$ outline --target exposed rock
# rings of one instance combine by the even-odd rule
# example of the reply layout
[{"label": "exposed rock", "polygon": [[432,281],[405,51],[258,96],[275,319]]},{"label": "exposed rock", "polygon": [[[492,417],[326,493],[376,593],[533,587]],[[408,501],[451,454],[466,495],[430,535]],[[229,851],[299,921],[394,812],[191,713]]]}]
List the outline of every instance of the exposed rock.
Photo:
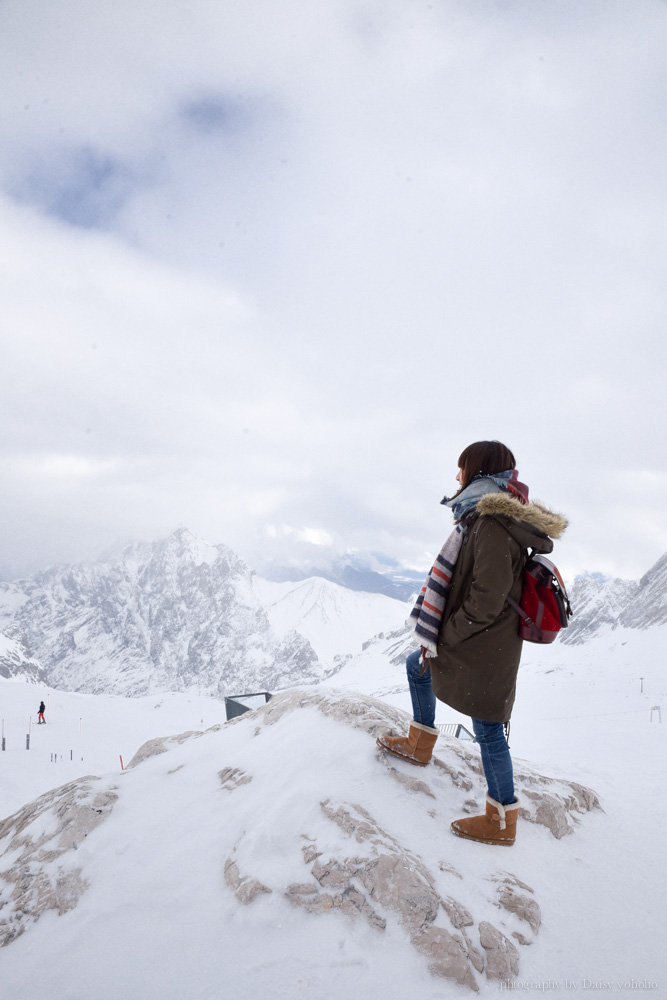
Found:
[{"label": "exposed rock", "polygon": [[572,833],[573,827],[568,820],[568,811],[564,802],[555,796],[524,789],[521,801],[532,800],[536,803],[535,813],[524,807],[520,808],[520,816],[546,826],[557,839]]},{"label": "exposed rock", "polygon": [[335,807],[327,799],[320,805],[328,818],[357,843],[366,845],[368,855],[320,861],[321,853],[312,842],[302,848],[306,864],[312,860],[311,872],[317,883],[294,883],[287,887],[286,897],[315,914],[338,908],[347,913],[364,915],[372,925],[383,928],[387,921],[377,912],[376,907],[394,912],[419,951],[426,955],[432,972],[474,989],[478,989],[470,963],[480,971],[483,966],[482,956],[467,939],[457,937],[435,923],[441,902],[456,927],[474,923],[466,908],[451,897],[441,901],[435,886],[435,880],[420,858],[404,848],[380,826],[362,806],[342,804]]},{"label": "exposed rock", "polygon": [[515,913],[519,918],[527,921],[530,925],[534,933],[537,933],[541,922],[541,913],[539,905],[535,900],[528,896],[517,893],[515,890],[508,886],[499,888],[498,897],[500,905],[509,911]]},{"label": "exposed rock", "polygon": [[319,892],[317,888],[313,885],[304,883],[293,883],[287,886],[285,893],[286,898],[291,902],[304,908],[310,913],[317,913],[319,914],[331,911],[335,902],[332,894]]},{"label": "exposed rock", "polygon": [[484,968],[484,958],[480,950],[473,945],[468,935],[464,929],[462,929],[461,933],[465,943],[468,957],[471,963],[476,970],[481,973]]},{"label": "exposed rock", "polygon": [[465,906],[451,897],[446,897],[441,899],[442,906],[446,911],[454,927],[459,929],[465,926],[471,926],[474,922],[472,916]]},{"label": "exposed rock", "polygon": [[438,894],[415,866],[410,865],[408,859],[398,854],[387,854],[383,853],[369,861],[358,873],[358,877],[369,893],[370,898],[397,912],[402,923],[412,936],[433,922],[437,916],[440,902]]},{"label": "exposed rock", "polygon": [[412,938],[415,947],[427,957],[429,969],[435,974],[451,980],[461,985],[467,986],[477,993],[479,988],[470,965],[468,953],[462,941],[442,928],[429,926]]},{"label": "exposed rock", "polygon": [[480,942],[487,953],[486,975],[487,979],[509,980],[513,976],[518,975],[518,952],[515,946],[500,931],[487,921],[482,921],[479,926]]},{"label": "exposed rock", "polygon": [[326,799],[320,805],[325,815],[343,830],[347,834],[354,837],[359,844],[369,840],[373,845],[378,846],[385,844],[398,848],[398,843],[386,831],[382,831],[376,822],[362,806],[357,804],[349,807],[342,805],[337,809],[330,805],[330,800]]},{"label": "exposed rock", "polygon": [[325,864],[320,863],[316,858],[312,866],[311,871],[316,880],[323,886],[336,890],[341,890],[347,887],[351,878],[355,872],[347,863],[331,859]]},{"label": "exposed rock", "polygon": [[385,930],[386,922],[370,905],[364,895],[352,885],[348,884],[338,893],[319,892],[315,886],[309,883],[293,883],[287,887],[285,894],[290,901],[305,908],[310,913],[324,913],[337,909],[350,916],[364,916],[372,926],[380,930]]},{"label": "exposed rock", "polygon": [[[465,790],[470,790],[473,786],[471,779],[462,771],[453,766],[448,762],[437,757],[433,757],[433,765],[448,774],[452,779],[453,784]],[[439,740],[447,740],[447,737],[440,737]],[[450,738],[450,746],[452,741]]]},{"label": "exposed rock", "polygon": [[455,868],[455,867],[448,862],[442,861],[438,862],[438,864],[440,871],[446,872],[454,876],[459,879],[463,879],[463,877]]},{"label": "exposed rock", "polygon": [[313,883],[292,883],[287,887],[286,894],[295,898],[299,897],[298,901],[301,902],[308,897],[317,896],[318,894],[318,889]]},{"label": "exposed rock", "polygon": [[205,730],[191,730],[174,736],[154,738],[141,745],[125,768],[127,770],[135,767],[150,757],[165,753],[174,746],[180,745],[191,740],[201,738],[205,733],[216,732],[220,730],[221,726],[217,724]]},{"label": "exposed rock", "polygon": [[46,910],[55,909],[60,915],[73,908],[88,884],[79,866],[74,867],[71,852],[76,851],[79,845],[110,813],[117,796],[114,786],[95,790],[100,778],[87,776],[45,794],[0,823],[0,850],[11,858],[11,865],[0,873],[0,911],[5,911],[0,921],[0,941],[4,946],[17,937]]},{"label": "exposed rock", "polygon": [[499,882],[508,885],[517,887],[531,893],[534,893],[534,889],[524,882],[519,879],[512,873],[504,871],[493,877],[493,881]]},{"label": "exposed rock", "polygon": [[273,891],[258,880],[247,876],[241,876],[238,866],[233,860],[227,859],[224,866],[224,877],[227,885],[234,893],[239,902],[246,905],[254,901],[262,893],[270,893]]},{"label": "exposed rock", "polygon": [[302,851],[305,863],[309,864],[317,858],[321,856],[322,852],[317,850],[315,843],[310,843],[302,846]]},{"label": "exposed rock", "polygon": [[[237,796],[207,796],[206,816],[219,825],[220,846],[211,863],[214,869],[225,858],[221,892],[229,888],[228,903],[246,906],[273,890],[272,905],[279,909],[285,899],[309,914],[339,913],[368,923],[380,932],[389,924],[393,939],[412,943],[436,975],[476,990],[485,968],[488,979],[507,979],[518,972],[518,944],[531,944],[528,937],[510,929],[525,921],[536,933],[540,925],[540,910],[531,887],[514,873],[470,866],[459,870],[448,860],[437,860],[440,851],[449,855],[446,843],[432,838],[445,811],[478,810],[484,787],[477,752],[443,741],[439,764],[417,771],[404,761],[377,767],[373,734],[402,726],[406,714],[373,699],[327,690],[281,692],[249,718],[241,716],[225,725],[149,741],[135,754],[131,766],[174,750],[172,757],[133,771],[118,782],[124,791],[130,785],[171,802],[175,783],[165,776],[186,765],[189,774],[201,776],[202,788],[217,787],[230,792],[252,781],[244,766],[263,782],[285,782],[285,756],[275,765],[271,748],[291,739],[301,748],[313,732],[337,728],[314,713],[369,735],[362,780],[354,782],[360,802],[323,798],[317,820],[317,836],[293,836],[294,803],[279,795],[255,799],[256,785]],[[0,825],[0,853],[4,847],[7,870],[0,877],[0,929],[8,942],[46,907],[63,912],[75,905],[86,884],[86,869],[67,856],[112,807],[117,789],[90,777],[51,793]],[[572,831],[587,812],[598,807],[596,793],[575,783],[543,777],[522,762],[515,770],[527,820],[544,823],[555,836],[562,830]],[[318,766],[303,784],[304,800],[297,805],[312,817],[312,787],[331,789],[330,771],[340,778],[342,740],[331,739],[330,767]],[[295,856],[283,858],[283,848],[241,833],[252,825],[258,808],[269,810],[270,828],[287,832],[283,847]],[[398,813],[407,808],[418,840],[404,832],[403,818],[395,826],[389,816],[380,824],[393,771],[409,779],[393,787]],[[488,877],[494,883],[493,899],[498,905],[498,928],[479,918],[488,915]],[[241,872],[296,871],[300,872],[275,884]],[[295,752],[288,757],[299,774],[310,766],[307,757]],[[467,865],[456,838],[451,837],[451,855]],[[481,945],[473,944],[467,929],[478,923]],[[564,849],[545,835],[543,846],[554,852]],[[143,797],[135,794],[127,799],[133,808],[142,809]],[[189,757],[188,743],[204,738],[206,747],[193,747]],[[49,810],[48,822],[35,826],[34,819]],[[192,816],[191,836],[196,840],[197,816]],[[358,745],[365,742],[354,734],[356,766]],[[265,856],[275,859],[276,868],[267,868]],[[117,818],[133,822],[129,809]],[[237,762],[217,770],[225,759]]]},{"label": "exposed rock", "polygon": [[[374,737],[392,729],[398,732],[405,731],[409,720],[407,714],[372,698],[359,699],[345,692],[324,693],[317,691],[294,690],[278,694],[256,713],[265,725],[274,725],[286,714],[298,708],[314,706],[326,716],[337,719]],[[580,813],[600,808],[596,792],[577,783],[547,778],[528,769],[523,762],[515,762],[515,783],[522,806],[519,814],[529,822],[545,825],[557,839],[574,829]],[[422,770],[419,779],[393,762],[388,765],[385,755],[379,756],[389,773],[407,787],[423,792],[433,794],[429,776],[447,775],[455,787],[467,791],[474,787],[474,779],[477,774],[483,785],[483,771],[479,753],[462,746],[457,739],[441,737],[447,758],[434,755],[431,766]],[[464,801],[462,811],[473,815],[481,812],[478,800],[471,798]],[[451,761],[452,756],[460,761],[460,767]]]},{"label": "exposed rock", "polygon": [[222,787],[230,791],[252,781],[252,776],[247,774],[239,768],[227,767],[218,772]]},{"label": "exposed rock", "polygon": [[414,776],[400,771],[389,763],[387,756],[384,752],[378,751],[378,759],[387,769],[391,777],[399,783],[410,790],[425,794],[432,798],[436,798],[427,784]]},{"label": "exposed rock", "polygon": [[599,799],[596,793],[591,789],[581,785],[576,782],[568,782],[568,786],[572,791],[572,799],[567,799],[567,804],[570,810],[575,809],[581,812],[590,811],[595,808],[601,809]]}]

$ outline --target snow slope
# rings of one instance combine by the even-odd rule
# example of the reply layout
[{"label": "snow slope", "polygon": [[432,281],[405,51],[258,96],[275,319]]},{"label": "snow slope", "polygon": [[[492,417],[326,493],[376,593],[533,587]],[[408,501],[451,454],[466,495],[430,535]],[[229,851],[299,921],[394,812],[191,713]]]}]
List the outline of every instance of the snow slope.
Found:
[{"label": "snow slope", "polygon": [[[523,820],[513,849],[490,849],[458,840],[449,833],[449,821],[484,798],[477,754],[443,739],[435,752],[444,765],[420,770],[377,754],[372,727],[405,724],[395,712],[409,706],[402,665],[380,657],[376,643],[350,662],[347,693],[309,687],[281,713],[281,694],[261,710],[199,737],[153,744],[153,754],[121,774],[117,754],[129,755],[144,737],[205,728],[222,718],[222,705],[185,696],[135,701],[50,692],[50,726],[34,731],[32,750],[13,749],[0,757],[2,789],[10,789],[11,809],[54,785],[87,774],[103,774],[101,781],[72,786],[26,813],[31,839],[56,831],[58,806],[72,821],[69,838],[80,836],[76,851],[39,861],[38,852],[53,849],[53,838],[30,854],[24,870],[61,888],[49,897],[45,881],[23,900],[0,908],[0,920],[27,919],[26,931],[1,952],[6,995],[22,1000],[35,996],[29,974],[39,962],[49,971],[49,1000],[105,1000],[122,995],[153,998],[275,995],[326,1000],[349,993],[377,999],[416,992],[430,999],[470,995],[470,988],[432,973],[409,925],[370,874],[381,853],[398,859],[396,871],[416,872],[428,903],[428,873],[444,905],[427,925],[464,940],[470,974],[483,996],[497,996],[501,982],[485,978],[491,961],[487,924],[503,934],[518,952],[517,989],[566,991],[566,979],[578,987],[634,998],[644,983],[659,997],[667,986],[661,915],[665,896],[665,723],[659,723],[655,706],[667,707],[663,628],[624,631],[617,628],[580,647],[526,648],[511,735],[520,795],[534,820],[541,795],[546,810],[573,828],[558,840],[547,826]],[[20,734],[38,688],[7,681],[0,683],[1,710]],[[86,761],[48,760],[58,727],[65,752],[83,716]],[[603,808],[588,811],[575,796],[567,807],[569,782],[595,789]],[[342,808],[359,825],[358,805],[371,817],[372,837],[341,827]],[[524,915],[542,911],[538,929],[501,905],[523,896]],[[49,898],[72,903],[62,917],[47,906],[35,923],[29,915]],[[328,906],[326,895],[336,896],[336,878],[349,906]],[[0,872],[16,868],[20,851],[4,854]],[[441,934],[430,953],[445,956],[451,941]],[[355,888],[385,925],[384,931],[349,889]],[[381,702],[367,700],[373,689],[395,687]],[[473,923],[461,923],[450,899],[469,912]],[[438,723],[456,716],[441,705]]]},{"label": "snow slope", "polygon": [[[0,682],[0,716],[4,725],[6,751],[0,754],[0,817],[6,816],[31,799],[54,787],[88,774],[103,774],[120,769],[120,756],[127,763],[142,743],[156,736],[211,726],[226,719],[224,702],[190,693],[160,695],[134,699],[103,695],[76,694],[18,681]],[[46,726],[37,726],[37,708],[42,698],[46,705]],[[27,733],[31,739],[30,752],[25,750]]]},{"label": "snow slope", "polygon": [[[603,818],[592,793],[565,782],[552,782],[524,768],[520,782],[536,797],[527,803],[523,853],[476,858],[467,842],[441,836],[447,816],[479,807],[483,797],[477,757],[452,740],[442,743],[438,764],[423,774],[398,762],[396,766],[375,748],[374,737],[390,726],[402,726],[401,715],[378,701],[333,691],[297,691],[276,696],[269,705],[230,724],[144,745],[123,774],[81,779],[45,796],[0,826],[0,850],[4,848],[0,932],[8,944],[2,978],[11,996],[22,996],[25,965],[37,952],[49,974],[50,997],[74,989],[82,996],[214,997],[223,981],[231,995],[338,996],[356,987],[360,995],[379,995],[393,985],[414,983],[434,994],[434,981],[475,991],[486,984],[483,968],[510,976],[540,940],[540,908],[547,900],[542,852],[558,866],[571,858],[578,830]],[[552,807],[554,826],[539,824],[541,806]]]},{"label": "snow slope", "polygon": [[254,577],[253,583],[256,594],[267,612],[271,626],[278,636],[284,637],[294,630],[307,639],[316,652],[321,664],[328,668],[350,654],[361,652],[362,645],[379,631],[402,626],[409,614],[410,607],[385,595],[353,591],[318,577],[310,578],[298,583],[278,583]]}]

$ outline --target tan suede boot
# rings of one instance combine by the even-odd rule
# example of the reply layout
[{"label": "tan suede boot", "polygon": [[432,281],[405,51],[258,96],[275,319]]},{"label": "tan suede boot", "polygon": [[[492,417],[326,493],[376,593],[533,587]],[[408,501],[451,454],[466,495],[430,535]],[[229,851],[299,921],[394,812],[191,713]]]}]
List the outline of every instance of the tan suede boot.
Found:
[{"label": "tan suede boot", "polygon": [[518,800],[511,804],[504,806],[487,795],[486,802],[486,814],[477,816],[463,818],[452,822],[451,829],[459,837],[483,843],[511,846],[515,842],[516,834],[516,828],[519,806]]},{"label": "tan suede boot", "polygon": [[401,759],[406,760],[418,766],[426,766],[430,761],[434,747],[439,735],[438,730],[413,721],[410,726],[408,737],[396,737],[385,734],[377,738],[377,745],[385,751]]}]

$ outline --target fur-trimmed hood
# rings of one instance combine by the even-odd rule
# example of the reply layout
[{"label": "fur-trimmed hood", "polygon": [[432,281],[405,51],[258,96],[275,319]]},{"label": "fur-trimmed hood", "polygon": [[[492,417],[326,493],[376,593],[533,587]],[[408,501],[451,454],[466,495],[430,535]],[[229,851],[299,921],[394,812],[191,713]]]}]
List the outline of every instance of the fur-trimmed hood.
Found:
[{"label": "fur-trimmed hood", "polygon": [[505,517],[525,527],[532,528],[554,539],[560,538],[568,524],[568,520],[561,514],[551,510],[539,501],[533,501],[525,504],[506,492],[494,492],[482,496],[476,507],[477,513],[481,515]]}]

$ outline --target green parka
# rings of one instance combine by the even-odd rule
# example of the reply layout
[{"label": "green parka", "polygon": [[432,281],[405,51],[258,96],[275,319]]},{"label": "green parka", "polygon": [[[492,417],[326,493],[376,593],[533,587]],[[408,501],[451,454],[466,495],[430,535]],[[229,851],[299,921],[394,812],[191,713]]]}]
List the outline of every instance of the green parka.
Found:
[{"label": "green parka", "polygon": [[522,575],[529,547],[544,555],[552,551],[554,539],[560,537],[568,524],[565,518],[536,502],[524,504],[507,492],[487,494],[481,498],[467,528],[455,567],[443,617],[436,658],[429,658],[433,690],[437,698],[461,713],[490,722],[507,722],[510,718],[515,697],[516,680],[523,642],[518,634],[518,614],[507,602],[508,595],[519,603],[522,590]]}]

